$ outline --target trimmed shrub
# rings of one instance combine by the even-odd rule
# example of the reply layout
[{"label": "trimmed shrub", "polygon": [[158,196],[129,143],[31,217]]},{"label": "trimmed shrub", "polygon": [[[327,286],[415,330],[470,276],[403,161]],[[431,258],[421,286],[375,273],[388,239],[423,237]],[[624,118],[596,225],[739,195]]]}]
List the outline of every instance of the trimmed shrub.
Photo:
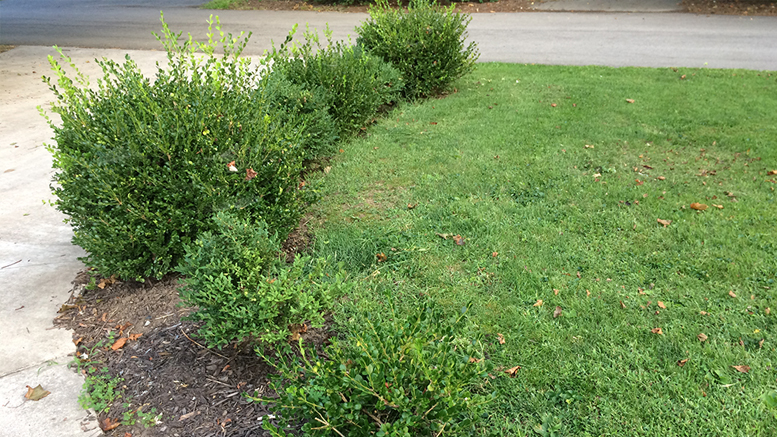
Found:
[{"label": "trimmed shrub", "polygon": [[335,298],[347,292],[350,285],[341,266],[334,268],[324,259],[313,259],[309,257],[297,257],[290,266],[278,260],[279,240],[268,231],[264,223],[236,217],[229,213],[220,212],[213,218],[217,229],[205,232],[192,244],[187,246],[186,255],[178,271],[184,275],[183,286],[179,292],[183,303],[199,308],[189,318],[206,322],[197,332],[209,347],[220,347],[234,340],[269,344],[287,339],[290,335],[290,325],[310,323],[314,327],[321,327],[325,321],[323,315]]},{"label": "trimmed shrub", "polygon": [[[163,21],[163,35],[157,37],[168,52],[169,65],[158,69],[154,82],[144,77],[130,57],[121,65],[109,60],[97,61],[105,74],[94,89],[90,88],[88,79],[79,72],[73,82],[54,58],[48,58],[57,77],[57,86],[45,77],[57,99],[51,109],[62,118],[59,127],[49,120],[55,134],[56,146],[50,146],[57,172],[54,178],[55,207],[67,215],[74,230],[73,242],[88,252],[84,262],[106,277],[112,274],[125,279],[158,278],[173,270],[184,255],[184,246],[193,242],[201,232],[214,229],[213,215],[220,210],[231,210],[241,216],[264,222],[281,239],[296,225],[302,208],[297,183],[303,161],[304,125],[289,121],[289,115],[271,110],[279,104],[268,95],[267,84],[247,59],[238,58],[248,40],[221,33],[217,18],[216,29],[222,36],[215,41],[211,30],[208,43],[193,42],[191,36],[181,44]],[[213,55],[219,45],[223,47],[224,57]],[[75,69],[71,61],[59,51],[64,60]]]},{"label": "trimmed shrub", "polygon": [[329,112],[328,96],[321,87],[307,89],[290,81],[280,72],[274,71],[267,78],[267,92],[272,112],[288,118],[288,123],[303,125],[301,139],[302,147],[305,152],[305,161],[313,161],[332,156],[337,152],[338,127]]},{"label": "trimmed shrub", "polygon": [[274,72],[280,73],[291,82],[305,89],[323,93],[330,112],[337,126],[341,138],[357,130],[374,117],[381,106],[395,102],[401,94],[403,84],[399,77],[399,72],[390,65],[376,57],[370,56],[358,48],[341,41],[333,42],[330,28],[325,30],[326,45],[322,45],[317,32],[311,32],[308,28],[303,34],[305,41],[300,45],[289,45],[297,28],[296,24],[282,46],[271,54]]},{"label": "trimmed shrub", "polygon": [[325,351],[325,359],[300,345],[301,354],[289,359],[280,354],[279,362],[267,359],[280,371],[271,384],[280,398],[274,399],[248,398],[254,401],[263,401],[271,404],[271,409],[281,419],[278,428],[266,421],[263,426],[275,436],[284,436],[287,424],[301,425],[300,435],[315,436],[345,435],[354,437],[365,436],[440,436],[460,433],[480,418],[480,407],[494,396],[477,394],[478,380],[486,379],[489,366],[483,359],[480,341],[470,337],[464,314],[452,320],[437,308],[425,306],[407,318],[400,318],[392,311],[387,321],[377,322],[367,313],[364,319],[365,328],[343,343],[335,341]]},{"label": "trimmed shrub", "polygon": [[454,4],[447,8],[439,7],[434,0],[411,0],[407,10],[393,9],[386,0],[379,0],[369,10],[370,18],[356,29],[359,35],[356,43],[370,53],[390,63],[401,72],[405,84],[404,95],[409,98],[429,97],[446,91],[455,80],[472,71],[479,56],[475,42],[465,46],[466,29],[471,19],[469,15],[454,12]]}]

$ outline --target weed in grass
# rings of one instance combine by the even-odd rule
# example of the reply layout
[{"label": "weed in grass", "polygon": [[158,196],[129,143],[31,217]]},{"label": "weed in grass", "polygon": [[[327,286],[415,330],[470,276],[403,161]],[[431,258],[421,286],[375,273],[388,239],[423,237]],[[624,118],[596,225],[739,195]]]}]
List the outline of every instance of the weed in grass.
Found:
[{"label": "weed in grass", "polygon": [[[777,165],[777,86],[772,73],[735,70],[688,70],[481,64],[474,74],[455,84],[460,93],[421,104],[401,106],[346,149],[322,176],[322,198],[313,213],[327,219],[315,228],[317,256],[335,256],[364,281],[337,316],[344,327],[353,311],[377,311],[380,292],[389,288],[399,299],[398,311],[411,311],[421,294],[453,309],[473,300],[472,316],[492,339],[489,354],[494,366],[521,366],[514,377],[494,380],[500,397],[488,407],[488,422],[480,428],[480,435],[511,435],[541,430],[548,435],[773,435],[777,423],[764,407],[764,393],[776,389],[777,335],[774,331],[777,270],[775,177],[766,173]],[[462,235],[465,246],[436,234]],[[691,202],[710,205],[704,212],[690,208]],[[564,310],[556,319],[552,316],[557,306]],[[746,374],[731,366],[749,366]],[[666,228],[657,219],[672,221]]]}]

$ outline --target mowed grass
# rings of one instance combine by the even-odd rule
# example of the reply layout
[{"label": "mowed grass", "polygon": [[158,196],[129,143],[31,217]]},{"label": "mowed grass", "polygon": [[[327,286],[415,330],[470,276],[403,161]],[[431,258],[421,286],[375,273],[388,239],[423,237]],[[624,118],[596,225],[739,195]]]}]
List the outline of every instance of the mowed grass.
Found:
[{"label": "mowed grass", "polygon": [[[353,310],[379,314],[385,290],[390,290],[401,309],[431,298],[455,311],[468,302],[474,302],[472,318],[488,336],[490,358],[496,367],[522,366],[513,379],[497,371],[487,385],[499,392],[477,434],[487,436],[539,435],[740,436],[777,435],[777,422],[761,401],[763,394],[777,387],[777,205],[775,201],[777,158],[777,74],[739,70],[606,68],[483,64],[447,98],[402,106],[349,145],[313,183],[323,195],[312,211],[316,253],[338,257],[365,285],[340,308],[340,323],[347,330]],[[437,234],[462,235],[464,246]],[[691,203],[707,204],[705,211],[692,210]],[[731,366],[749,366],[746,374]],[[672,221],[665,228],[657,219]]]}]

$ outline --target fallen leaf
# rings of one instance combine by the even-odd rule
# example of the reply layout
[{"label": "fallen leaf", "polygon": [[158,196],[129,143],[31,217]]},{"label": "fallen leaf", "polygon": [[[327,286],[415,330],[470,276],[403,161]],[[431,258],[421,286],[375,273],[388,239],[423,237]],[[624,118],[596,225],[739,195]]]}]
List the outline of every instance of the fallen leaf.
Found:
[{"label": "fallen leaf", "polygon": [[577,278],[579,279],[581,278],[581,274],[578,270],[576,273]]},{"label": "fallen leaf", "polygon": [[587,149],[591,148],[590,149],[596,148],[595,147],[594,145],[589,145],[587,144],[583,146]]},{"label": "fallen leaf", "polygon": [[446,234],[448,233],[443,234],[439,233],[436,233],[436,235],[446,240],[450,237],[454,235],[451,234]]},{"label": "fallen leaf", "polygon": [[777,170],[771,170],[767,172],[767,175],[777,175]]},{"label": "fallen leaf", "polygon": [[504,371],[507,374],[511,377],[515,377],[517,373],[518,370],[522,368],[520,366],[516,366],[514,367],[513,367]]},{"label": "fallen leaf", "polygon": [[708,315],[709,313],[705,311],[700,311],[700,315]]},{"label": "fallen leaf", "polygon": [[413,204],[408,203],[410,204],[407,205],[407,209],[410,210],[414,209],[418,204],[417,203]]},{"label": "fallen leaf", "polygon": [[331,170],[331,166],[326,166],[328,167],[325,167],[323,171],[324,171],[325,174],[328,174]]},{"label": "fallen leaf", "polygon": [[307,325],[305,324],[292,324],[288,326],[291,332],[290,341],[296,341],[300,339],[302,333],[308,332],[307,331]]},{"label": "fallen leaf", "polygon": [[686,75],[682,75],[681,77],[681,81],[682,80],[686,79]]},{"label": "fallen leaf", "polygon": [[500,345],[501,344],[505,344],[505,340],[502,334],[501,333],[497,333],[497,339]]},{"label": "fallen leaf", "polygon": [[465,245],[465,241],[463,237],[460,235],[456,235],[452,237],[456,244],[457,245],[461,246]]},{"label": "fallen leaf", "polygon": [[341,147],[341,149],[339,149],[339,153],[344,153],[344,151]]},{"label": "fallen leaf", "polygon": [[589,290],[587,288],[586,291],[587,297],[590,297],[591,294]]},{"label": "fallen leaf", "polygon": [[561,314],[562,316],[562,309],[560,306],[556,306],[556,307],[553,314],[553,318],[558,318]]},{"label": "fallen leaf", "polygon": [[764,311],[765,314],[768,315],[769,315],[771,310],[769,309],[771,308],[766,308]]},{"label": "fallen leaf", "polygon": [[251,168],[247,168],[249,169],[246,169],[246,174],[245,181],[249,181],[256,177],[259,174]]},{"label": "fallen leaf", "polygon": [[705,204],[697,203],[691,203],[690,206],[691,209],[702,211],[706,210],[709,207]]},{"label": "fallen leaf", "polygon": [[235,165],[235,161],[230,161],[232,162],[228,163],[228,170],[232,172],[238,172],[238,170]]},{"label": "fallen leaf", "polygon": [[620,301],[620,305],[622,309],[626,309],[627,308],[625,304],[624,305],[623,301]]},{"label": "fallen leaf", "polygon": [[683,359],[678,361],[677,360],[677,365],[681,367],[682,367],[690,360],[688,359]]},{"label": "fallen leaf", "polygon": [[123,347],[126,343],[128,339],[126,337],[122,337],[122,338],[117,339],[113,345],[112,344],[111,349],[115,351]]},{"label": "fallen leaf", "polygon": [[557,289],[553,289],[554,293],[554,295],[558,295],[559,294],[559,290]]},{"label": "fallen leaf", "polygon": [[651,333],[658,334],[658,335],[662,335],[663,333],[662,328],[658,327],[659,328],[655,328],[651,329]]},{"label": "fallen leaf", "polygon": [[140,333],[136,333],[128,336],[128,339],[131,341],[135,341],[144,334]]},{"label": "fallen leaf", "polygon": [[665,302],[659,301],[658,300],[657,304],[660,308],[665,309],[666,309],[666,307],[664,303]]},{"label": "fallen leaf", "polygon": [[553,107],[557,107],[557,104],[556,103],[552,103],[551,106]]},{"label": "fallen leaf", "polygon": [[643,185],[644,183],[644,181],[640,181],[639,179],[635,179],[636,185],[639,186]]},{"label": "fallen leaf", "polygon": [[697,335],[698,340],[701,342],[705,342],[708,338],[704,333],[701,333]]},{"label": "fallen leaf", "polygon": [[734,366],[730,366],[732,367],[738,371],[742,373],[747,373],[749,372],[751,368],[749,366],[745,365],[738,365]]},{"label": "fallen leaf", "polygon": [[34,388],[27,385],[28,390],[24,397],[33,401],[37,401],[47,396],[51,393],[41,387],[43,386],[38,385]]},{"label": "fallen leaf", "polygon": [[473,357],[470,357],[469,359],[469,363],[478,363],[484,360],[482,359],[477,359]]},{"label": "fallen leaf", "polygon": [[672,222],[671,220],[667,220],[657,219],[657,222],[663,225],[664,228],[668,227]]},{"label": "fallen leaf", "polygon": [[114,419],[106,418],[98,423],[101,429],[105,432],[112,430],[118,427],[121,423],[118,419]]},{"label": "fallen leaf", "polygon": [[132,434],[128,432],[125,432],[124,436],[122,437],[132,437]]},{"label": "fallen leaf", "polygon": [[498,252],[494,251],[493,253],[492,251],[492,257],[496,257],[498,256]]},{"label": "fallen leaf", "polygon": [[387,259],[387,257],[383,252],[376,254],[377,261],[380,262],[385,262]]},{"label": "fallen leaf", "polygon": [[629,103],[635,103],[635,100],[633,99],[626,99],[626,102]]},{"label": "fallen leaf", "polygon": [[662,181],[666,179],[664,176],[659,176],[657,179]]},{"label": "fallen leaf", "polygon": [[543,301],[542,299],[538,299],[534,305],[532,306],[537,307],[538,307],[542,306],[544,302]]},{"label": "fallen leaf", "polygon": [[729,291],[728,295],[733,298],[736,298],[737,296],[733,291]]},{"label": "fallen leaf", "polygon": [[713,207],[715,207],[719,209],[723,209],[725,207],[722,205],[712,204]]},{"label": "fallen leaf", "polygon": [[76,347],[79,343],[80,344],[83,339],[83,337],[81,337],[78,339],[73,341],[74,345],[76,345]]},{"label": "fallen leaf", "polygon": [[759,344],[759,348],[760,350],[763,346],[765,339],[763,339],[757,344]]},{"label": "fallen leaf", "polygon": [[182,421],[192,417],[196,414],[197,414],[197,411],[193,411],[186,414],[180,416],[179,421]]}]

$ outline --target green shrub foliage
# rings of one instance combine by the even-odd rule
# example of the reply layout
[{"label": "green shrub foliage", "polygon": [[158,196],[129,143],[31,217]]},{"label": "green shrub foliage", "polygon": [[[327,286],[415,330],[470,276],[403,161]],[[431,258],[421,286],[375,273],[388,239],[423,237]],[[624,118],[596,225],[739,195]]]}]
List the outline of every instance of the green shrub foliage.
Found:
[{"label": "green shrub foliage", "polygon": [[327,27],[325,32],[326,44],[321,43],[317,32],[313,32],[308,29],[303,34],[305,41],[301,44],[289,44],[297,29],[296,24],[285,43],[271,54],[274,72],[280,73],[293,83],[316,94],[323,93],[328,108],[337,126],[340,136],[344,137],[356,131],[374,117],[381,106],[395,102],[402,91],[403,84],[399,77],[399,72],[390,65],[379,58],[368,55],[359,48],[342,41],[333,42],[332,33]]},{"label": "green shrub foliage", "polygon": [[426,306],[402,320],[391,310],[392,316],[382,323],[375,321],[368,313],[365,318],[365,328],[343,343],[336,341],[325,350],[325,359],[310,350],[306,351],[300,342],[301,355],[292,355],[291,360],[281,353],[279,362],[274,362],[280,373],[271,384],[280,398],[270,400],[253,397],[249,400],[271,402],[271,408],[281,419],[278,428],[266,421],[264,425],[274,436],[283,436],[286,425],[303,423],[300,435],[310,436],[440,436],[461,433],[479,418],[480,407],[494,396],[475,393],[483,390],[476,386],[487,377],[488,366],[483,358],[480,342],[470,337],[464,314],[452,320],[437,308]]},{"label": "green shrub foliage", "polygon": [[[249,60],[238,57],[248,40],[221,33],[217,18],[218,38],[210,30],[207,43],[193,42],[191,36],[182,42],[163,22],[163,36],[156,35],[168,53],[168,66],[158,66],[154,82],[144,77],[129,56],[122,65],[110,60],[97,61],[105,74],[94,89],[80,72],[73,81],[55,59],[49,59],[58,81],[55,86],[46,78],[57,99],[51,110],[61,117],[61,125],[51,123],[57,144],[50,147],[54,157],[56,207],[66,215],[74,230],[73,242],[87,251],[86,263],[101,274],[141,280],[161,276],[173,270],[184,254],[184,246],[194,241],[199,233],[214,229],[213,216],[216,211],[231,210],[263,222],[282,238],[298,221],[301,204],[296,186],[303,159],[304,125],[289,120],[290,115],[271,110],[277,104]],[[224,57],[213,55],[219,45],[223,47]],[[65,61],[75,68],[71,61],[59,51]]]},{"label": "green shrub foliage", "polygon": [[369,10],[370,18],[357,29],[359,36],[357,43],[370,53],[390,63],[401,72],[405,85],[405,96],[409,98],[427,97],[438,94],[448,89],[454,81],[473,70],[479,55],[475,42],[465,45],[466,29],[471,19],[469,15],[454,12],[454,4],[447,8],[438,7],[433,0],[410,0],[407,11],[391,8],[387,0],[379,0]]},{"label": "green shrub foliage", "polygon": [[306,161],[313,161],[332,156],[338,151],[339,130],[329,110],[329,101],[327,93],[320,87],[309,89],[291,82],[281,73],[274,71],[269,77],[266,84],[272,112],[286,118],[286,122],[303,126],[301,139]]},{"label": "green shrub foliage", "polygon": [[279,247],[278,239],[267,231],[266,225],[237,217],[232,213],[219,212],[214,218],[216,230],[204,232],[195,242],[187,247],[186,256],[178,270],[184,275],[183,286],[179,292],[183,303],[199,308],[191,317],[205,322],[197,334],[211,347],[220,347],[232,341],[252,341],[268,344],[289,338],[289,325],[310,323],[315,328],[324,324],[323,314],[330,306],[333,298],[348,292],[350,285],[341,266],[331,266],[327,260],[298,256],[290,266],[276,258]]}]

